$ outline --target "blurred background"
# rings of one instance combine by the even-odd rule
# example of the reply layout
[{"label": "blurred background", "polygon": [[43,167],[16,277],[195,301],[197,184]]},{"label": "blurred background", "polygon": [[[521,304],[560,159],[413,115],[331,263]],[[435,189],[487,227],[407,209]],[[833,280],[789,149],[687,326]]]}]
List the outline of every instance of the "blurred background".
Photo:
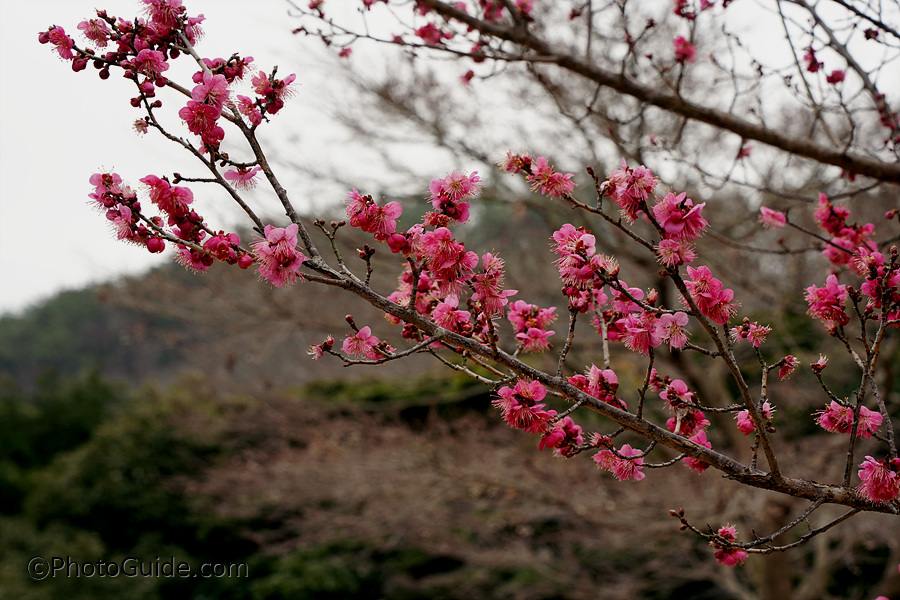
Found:
[{"label": "blurred background", "polygon": [[[86,206],[90,174],[106,167],[134,183],[146,174],[189,173],[183,159],[150,135],[140,138],[129,129],[135,117],[124,81],[99,81],[93,72],[74,73],[37,42],[37,33],[55,22],[72,34],[92,8],[73,1],[0,2],[2,37],[0,224],[0,508],[0,599],[420,599],[868,599],[880,594],[900,599],[900,524],[890,515],[861,515],[799,550],[748,559],[738,570],[719,566],[702,540],[680,531],[668,511],[684,507],[695,526],[735,523],[741,532],[767,534],[793,519],[805,503],[731,485],[712,471],[698,475],[679,466],[651,471],[642,482],[618,482],[583,456],[566,461],[538,452],[536,439],[510,430],[491,406],[492,391],[422,356],[376,368],[345,368],[337,360],[310,361],[305,349],[332,333],[338,341],[347,333],[346,314],[393,343],[399,332],[368,306],[340,292],[311,285],[275,290],[250,274],[217,263],[201,278],[163,257],[115,241],[104,220]],[[493,166],[508,150],[546,154],[559,170],[574,172],[586,202],[593,187],[583,167],[606,173],[626,158],[662,173],[666,184],[707,205],[704,214],[714,228],[697,250],[743,303],[739,314],[774,327],[765,348],[772,358],[797,353],[803,365],[830,351],[828,382],[837,394],[850,394],[858,384],[853,365],[832,347],[829,335],[805,316],[804,287],[821,283],[827,263],[813,242],[758,227],[758,206],[774,206],[813,228],[809,207],[821,190],[848,201],[858,222],[874,221],[896,205],[896,187],[855,183],[834,170],[758,147],[739,158],[742,142],[598,92],[591,120],[577,114],[584,84],[530,67],[478,71],[468,86],[458,80],[470,66],[420,60],[401,48],[356,44],[349,60],[336,57],[343,38],[326,48],[317,37],[290,33],[304,22],[295,6],[274,0],[253,3],[204,0],[186,5],[207,18],[201,56],[250,55],[263,70],[297,74],[299,86],[284,111],[263,131],[281,179],[304,215],[340,219],[340,202],[350,188],[403,203],[405,227],[425,211],[428,181],[455,169],[479,171],[487,186],[457,237],[478,252],[499,250],[508,265],[508,287],[538,306],[559,305],[557,275],[543,241],[564,221],[595,228],[602,251],[617,253],[630,286],[661,286],[654,260],[630,249],[623,236],[541,198]],[[817,427],[811,414],[825,404],[813,376],[803,369],[775,387],[777,448],[792,475],[836,482],[843,473],[844,440]],[[25,566],[33,556],[70,556],[84,563],[139,558],[249,565],[247,578],[29,578]],[[683,379],[705,399],[733,397],[726,372],[677,353],[660,359],[659,369]],[[194,190],[210,225],[253,236],[219,194]],[[885,342],[883,395],[895,418],[900,416],[900,350],[896,337]],[[709,432],[713,445],[748,460],[750,444],[727,415],[717,415]],[[378,248],[372,287],[386,294],[394,289],[401,263]],[[600,345],[585,327],[567,359],[576,369],[599,361]],[[648,9],[661,28],[645,41],[666,48],[678,28],[668,3]],[[617,354],[614,367],[627,394],[641,386],[645,364]],[[272,196],[258,189],[249,196],[266,218],[285,225]],[[333,11],[349,23],[391,26],[338,1]],[[106,4],[108,12],[130,18],[140,10],[136,3],[117,0]],[[347,257],[367,240],[343,229],[339,244]],[[710,87],[709,61],[683,77]],[[592,414],[578,418],[587,432],[613,430]],[[731,33],[747,23],[740,13],[720,26]],[[798,108],[784,115],[785,128],[803,120]],[[756,381],[755,358],[747,351],[748,377]],[[661,418],[665,410],[656,398],[648,413]],[[553,356],[534,359],[535,366],[555,367]],[[823,136],[814,120],[797,126]],[[782,255],[747,250],[781,248]]]}]

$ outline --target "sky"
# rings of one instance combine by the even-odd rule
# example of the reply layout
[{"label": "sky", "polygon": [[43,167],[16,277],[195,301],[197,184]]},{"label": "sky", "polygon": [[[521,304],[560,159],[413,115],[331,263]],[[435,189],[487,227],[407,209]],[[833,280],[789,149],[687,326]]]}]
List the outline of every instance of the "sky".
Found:
[{"label": "sky", "polygon": [[[135,188],[146,174],[191,173],[184,152],[152,133],[140,138],[130,126],[142,114],[127,103],[134,94],[132,84],[115,75],[102,82],[92,67],[76,74],[48,46],[37,43],[37,34],[56,23],[82,43],[76,24],[94,15],[94,6],[130,19],[141,11],[138,0],[0,0],[0,314],[18,313],[60,291],[106,281],[171,261],[171,249],[162,255],[150,255],[145,249],[117,241],[103,216],[88,206],[89,178],[94,172],[115,170]],[[367,165],[375,165],[374,148],[361,148],[339,130],[328,110],[347,95],[340,77],[334,77],[333,53],[325,53],[320,42],[290,33],[298,22],[289,16],[286,0],[184,0],[191,14],[205,14],[204,37],[197,50],[204,57],[227,57],[235,52],[253,56],[256,64],[268,71],[277,63],[280,74],[297,73],[296,94],[262,134],[274,150],[276,166],[280,158],[326,172],[340,171],[363,191]],[[336,204],[346,192],[346,187],[338,193],[311,177],[284,168],[279,174],[300,210]],[[764,49],[778,62],[787,55],[782,36],[772,36],[754,2],[733,4],[745,13],[728,12],[738,29],[763,30]],[[213,229],[228,228],[241,220],[230,204],[205,197],[194,188],[204,214]],[[404,150],[410,161],[439,177],[448,170],[421,146]],[[355,51],[352,60],[363,74],[369,65],[388,65],[377,50]],[[277,217],[277,203],[258,195],[259,202],[274,208],[263,216]],[[332,3],[331,9],[359,6],[347,0]],[[184,98],[170,95],[176,107]],[[451,168],[470,168],[456,163]],[[186,82],[192,69],[184,72]]]},{"label": "sky", "polygon": [[[152,173],[160,175],[185,169],[186,158],[176,153],[173,145],[154,135],[139,137],[130,126],[141,114],[127,103],[134,94],[129,82],[115,76],[102,82],[92,67],[76,74],[48,46],[37,43],[38,32],[59,24],[83,46],[76,24],[93,16],[95,7],[129,19],[140,13],[137,0],[0,0],[0,180],[0,314],[16,313],[61,291],[113,279],[124,273],[134,273],[171,260],[171,254],[151,255],[144,249],[115,240],[104,217],[88,207],[89,176],[102,169],[117,171],[137,188],[138,179]],[[305,50],[312,41],[294,37],[287,3],[282,0],[188,0],[189,14],[205,14],[204,37],[197,49],[202,56],[230,56],[234,51],[253,56],[256,63],[268,70],[277,63],[281,74],[298,73],[299,86],[293,116],[271,127],[275,135],[292,136],[311,153],[317,136],[325,133],[306,126],[300,134],[289,131],[292,124],[311,122],[307,112],[315,103],[323,69],[314,67],[314,59]],[[235,220],[232,210],[204,205],[204,217]]]}]

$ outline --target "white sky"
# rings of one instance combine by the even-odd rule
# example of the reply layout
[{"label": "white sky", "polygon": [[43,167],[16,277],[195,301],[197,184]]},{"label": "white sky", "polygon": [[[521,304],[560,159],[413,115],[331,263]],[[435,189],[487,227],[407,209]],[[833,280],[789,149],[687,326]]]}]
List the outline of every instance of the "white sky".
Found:
[{"label": "white sky", "polygon": [[[60,291],[110,279],[171,260],[171,249],[161,256],[115,240],[104,217],[87,206],[90,174],[103,170],[115,170],[135,188],[146,174],[166,175],[175,172],[199,175],[184,152],[152,133],[140,138],[130,128],[140,111],[129,106],[128,99],[134,95],[133,86],[114,71],[111,79],[101,82],[92,66],[76,74],[48,46],[37,43],[38,33],[57,23],[82,44],[76,24],[93,15],[95,5],[117,16],[132,18],[141,10],[138,0],[0,0],[0,314],[25,308]],[[184,0],[190,14],[205,14],[204,37],[197,49],[202,57],[228,57],[234,52],[253,56],[256,65],[268,71],[277,63],[280,74],[297,73],[299,87],[286,108],[261,132],[273,144],[276,164],[280,155],[327,171],[336,165],[362,190],[370,148],[354,148],[328,118],[328,101],[343,96],[340,79],[328,75],[318,41],[290,34],[297,21],[288,17],[288,4],[282,0]],[[280,172],[298,207],[329,205],[342,197],[288,170]],[[204,200],[202,189],[192,186],[201,213],[214,229],[229,227],[240,217],[232,209]],[[761,29],[763,15],[753,2],[733,5],[750,12],[729,13],[736,24]],[[762,51],[782,62],[787,54],[782,36],[766,32]],[[172,130],[190,137],[173,113],[184,99],[168,95]],[[422,148],[410,149],[417,165],[438,171]],[[359,6],[358,0],[338,0],[330,5],[332,10]],[[365,56],[356,48],[352,61],[378,62],[381,56]],[[468,167],[441,163],[441,171]],[[896,93],[892,78],[887,93]],[[500,156],[507,148],[496,148]]]},{"label": "white sky", "polygon": [[[133,18],[141,8],[137,0],[0,0],[0,177],[0,313],[18,311],[63,289],[76,288],[171,260],[170,252],[155,256],[140,248],[114,240],[104,216],[86,206],[90,175],[104,168],[118,171],[134,188],[145,174],[190,173],[189,159],[152,132],[141,138],[130,129],[140,111],[129,106],[128,99],[134,95],[131,83],[114,74],[106,81],[101,81],[92,66],[76,74],[46,45],[38,44],[37,34],[54,24],[62,26],[83,47],[77,23],[94,16],[93,7],[104,8],[112,15]],[[256,64],[268,71],[277,63],[280,74],[297,73],[299,82],[310,69],[301,50],[302,39],[290,33],[295,21],[287,16],[288,5],[281,0],[191,0],[185,3],[191,14],[205,14],[205,36],[197,48],[202,57],[229,57],[234,51],[253,56]],[[299,121],[296,105],[314,105],[318,85],[305,82],[288,108],[295,112],[286,118],[287,108],[277,116],[271,129],[280,133]],[[202,215],[222,226],[218,217],[234,214],[202,203]]]}]

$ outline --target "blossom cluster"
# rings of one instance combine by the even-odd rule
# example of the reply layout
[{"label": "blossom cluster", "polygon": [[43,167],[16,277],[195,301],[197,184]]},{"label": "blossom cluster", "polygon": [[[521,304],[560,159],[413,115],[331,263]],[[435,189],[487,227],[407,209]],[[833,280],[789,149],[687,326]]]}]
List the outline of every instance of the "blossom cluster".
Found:
[{"label": "blossom cluster", "polygon": [[[97,11],[97,18],[82,21],[77,27],[88,41],[98,48],[112,48],[102,53],[89,47],[80,49],[62,27],[54,26],[39,34],[39,42],[51,44],[60,57],[71,62],[73,70],[82,72],[90,62],[97,69],[102,80],[109,78],[112,66],[121,69],[123,77],[135,83],[138,94],[129,101],[133,107],[147,106],[148,111],[162,107],[162,101],[156,99],[157,89],[171,84],[165,74],[170,71],[172,61],[185,53],[185,45],[194,46],[202,35],[200,26],[204,19],[203,15],[191,18],[180,0],[142,0],[146,17],[130,21],[108,15],[105,11]],[[254,128],[262,122],[264,113],[275,114],[283,107],[285,98],[290,95],[295,74],[280,79],[260,73],[252,79],[255,97],[237,95],[235,103],[230,88],[234,82],[242,79],[249,70],[254,58],[234,55],[228,59],[200,59],[199,70],[192,75],[194,86],[190,91],[190,98],[178,113],[190,132],[200,137],[201,151],[217,154],[226,132],[219,123],[224,111],[231,110],[246,117]],[[247,187],[258,169],[240,167],[230,172],[239,187]],[[154,120],[149,116],[135,123],[138,130],[145,131]]]}]

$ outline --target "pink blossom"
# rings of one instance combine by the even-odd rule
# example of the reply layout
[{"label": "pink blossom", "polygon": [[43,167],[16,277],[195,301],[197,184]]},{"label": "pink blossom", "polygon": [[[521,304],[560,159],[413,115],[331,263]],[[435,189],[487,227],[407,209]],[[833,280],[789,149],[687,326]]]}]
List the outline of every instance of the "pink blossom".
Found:
[{"label": "pink blossom", "polygon": [[682,36],[678,36],[672,40],[675,52],[676,62],[683,64],[687,62],[691,63],[695,62],[697,52],[694,45]]},{"label": "pink blossom", "polygon": [[538,353],[543,352],[549,349],[550,344],[546,339],[555,334],[555,331],[546,331],[535,327],[531,327],[525,332],[516,334],[516,338],[522,346],[523,351],[527,353]]},{"label": "pink blossom", "polygon": [[625,330],[625,334],[622,341],[631,351],[648,356],[650,347],[656,347],[662,343],[662,338],[658,332],[656,325],[657,318],[655,314],[648,311],[633,312],[627,315],[622,323]]},{"label": "pink blossom", "polygon": [[202,104],[193,100],[189,100],[186,106],[179,111],[179,115],[186,123],[190,131],[195,134],[200,135],[211,130],[216,126],[216,122],[221,113],[220,109],[214,106],[206,104]]},{"label": "pink blossom", "polygon": [[551,418],[556,415],[555,411],[544,411],[545,404],[541,403],[546,394],[546,390],[542,384],[537,381],[519,380],[513,388],[506,386],[501,387],[497,392],[499,397],[493,401],[494,406],[500,409],[503,417],[511,427],[525,430],[531,433],[541,434],[546,432]]},{"label": "pink blossom", "polygon": [[443,32],[432,23],[428,23],[425,25],[414,30],[414,34],[422,39],[426,45],[435,46],[441,45],[444,39],[449,39],[453,37],[451,33]]},{"label": "pink blossom", "polygon": [[[745,435],[748,435],[757,429],[750,415],[749,410],[744,410],[737,413],[736,417],[738,429]],[[765,421],[769,421],[772,417],[772,409],[769,402],[764,402],[764,403],[760,412],[762,417]]]},{"label": "pink blossom", "polygon": [[73,40],[67,35],[62,27],[56,26],[50,29],[46,32],[39,35],[39,41],[42,43],[51,43],[60,57],[66,60],[71,60],[75,58],[75,54],[72,51],[74,44]]},{"label": "pink blossom", "polygon": [[240,243],[239,236],[234,233],[226,233],[222,231],[212,236],[204,243],[203,248],[217,259],[230,264],[235,264],[238,258],[236,249]]},{"label": "pink blossom", "polygon": [[254,100],[246,96],[238,95],[236,104],[239,112],[248,118],[252,126],[258,126],[262,121],[262,114]]},{"label": "pink blossom", "polygon": [[857,472],[862,483],[856,488],[859,493],[873,503],[882,503],[897,499],[900,494],[900,476],[898,472],[900,468],[900,458],[895,458],[889,461],[885,460],[876,460],[870,456],[866,456],[866,460],[859,466],[863,467]]},{"label": "pink blossom", "polygon": [[683,241],[672,239],[663,239],[655,248],[659,262],[668,267],[672,267],[690,263],[697,257],[691,244]]},{"label": "pink blossom", "polygon": [[439,302],[432,313],[432,317],[437,324],[451,331],[465,334],[466,330],[465,326],[469,325],[471,314],[467,311],[457,310],[459,303],[459,298],[455,295],[451,295]]},{"label": "pink blossom", "polygon": [[685,193],[675,195],[669,191],[653,208],[654,215],[665,233],[666,239],[674,239],[682,241],[691,241],[697,238],[709,224],[701,215],[705,203],[694,206],[693,201],[686,197]]},{"label": "pink blossom", "polygon": [[784,213],[762,206],[760,209],[760,221],[766,228],[778,228],[786,226],[786,216]]},{"label": "pink blossom", "polygon": [[623,159],[622,167],[610,173],[608,179],[601,187],[605,194],[612,197],[620,208],[623,216],[629,222],[633,222],[641,211],[645,210],[647,197],[657,185],[658,180],[653,174],[651,170],[642,165],[634,168],[629,168]]},{"label": "pink blossom", "polygon": [[431,182],[429,188],[432,199],[446,198],[453,202],[457,202],[461,200],[469,200],[478,195],[482,188],[483,184],[477,172],[474,172],[470,175],[458,171],[454,171],[443,178],[435,179]]},{"label": "pink blossom", "polygon": [[181,244],[177,244],[175,258],[177,262],[186,268],[196,272],[205,272],[214,262],[214,258],[206,253],[199,252]]},{"label": "pink blossom", "polygon": [[142,49],[132,61],[135,71],[144,75],[150,79],[155,79],[163,72],[169,69],[169,66],[165,59],[165,55],[161,52],[156,50]]},{"label": "pink blossom", "polygon": [[[639,481],[646,476],[642,471],[643,458],[641,450],[632,448],[629,444],[624,444],[617,453],[607,449],[603,449],[593,456],[593,460],[597,463],[598,467],[612,472],[615,477],[620,480],[630,480]],[[636,456],[638,458],[628,458]]]},{"label": "pink blossom", "polygon": [[844,312],[843,308],[847,298],[847,289],[845,285],[839,285],[836,275],[830,274],[826,279],[825,287],[820,288],[813,286],[806,288],[806,299],[809,305],[808,313],[814,317],[822,321],[829,330],[833,330],[838,325],[846,325],[849,321],[849,316]]},{"label": "pink blossom", "polygon": [[668,419],[666,423],[667,429],[672,432],[687,437],[691,437],[704,430],[710,425],[710,421],[705,418],[705,414],[701,410],[683,409],[677,409],[675,416]]},{"label": "pink blossom", "polygon": [[105,21],[101,19],[92,19],[79,23],[78,28],[88,40],[92,41],[100,47],[106,47],[109,39],[110,30]]},{"label": "pink blossom", "polygon": [[230,170],[224,173],[224,178],[232,182],[232,184],[236,189],[245,190],[252,188],[257,184],[254,180],[256,175],[262,168],[258,166],[251,168],[245,168],[243,167]]},{"label": "pink blossom", "polygon": [[379,343],[379,339],[371,334],[371,327],[365,326],[358,331],[355,335],[348,335],[343,342],[342,347],[343,351],[347,354],[371,360],[376,360],[382,356],[374,349]]},{"label": "pink blossom", "polygon": [[351,56],[353,49],[350,47],[346,47],[341,49],[338,53],[338,57],[341,58],[348,58]]},{"label": "pink blossom", "polygon": [[670,382],[660,394],[660,398],[664,400],[671,409],[676,409],[680,408],[686,403],[695,403],[695,396],[689,389],[685,382],[679,379],[675,379]]},{"label": "pink blossom", "polygon": [[[833,401],[824,409],[813,414],[817,415],[816,421],[822,428],[829,432],[849,434],[852,430],[854,418],[854,410],[852,406],[839,404],[837,401]],[[859,418],[856,435],[865,438],[871,438],[882,423],[883,417],[880,412],[868,410],[865,406],[860,406]]]},{"label": "pink blossom", "polygon": [[508,298],[518,293],[517,290],[503,290],[504,278],[504,260],[491,253],[485,253],[482,257],[484,272],[475,274],[472,278],[472,286],[474,292],[470,299],[474,302],[479,302],[484,313],[489,316],[500,314],[508,302]]},{"label": "pink blossom", "polygon": [[716,548],[715,555],[718,562],[727,566],[736,566],[741,564],[749,556],[746,552],[735,547],[728,545],[735,542],[737,534],[735,527],[729,525],[719,529],[717,535],[721,540],[714,539],[709,544]]},{"label": "pink blossom", "polygon": [[531,189],[536,192],[540,191],[541,194],[552,197],[561,197],[569,193],[574,189],[575,185],[571,180],[574,174],[570,173],[564,175],[555,171],[545,157],[541,156],[531,160],[531,173],[525,178],[532,183]]},{"label": "pink blossom", "polygon": [[229,97],[228,82],[225,76],[220,74],[214,75],[207,71],[203,71],[199,84],[192,89],[191,96],[194,101],[201,103],[209,104],[221,110],[221,109]]},{"label": "pink blossom", "polygon": [[732,328],[731,332],[736,340],[748,340],[753,346],[758,348],[765,340],[767,334],[771,332],[771,327],[759,325],[757,322],[749,323],[749,319],[744,318],[744,324]]},{"label": "pink blossom", "polygon": [[518,299],[509,306],[507,317],[514,327],[516,333],[522,333],[533,327],[541,329],[545,329],[558,318],[554,313],[557,307],[551,307],[547,309],[542,309],[537,306]]},{"label": "pink blossom", "polygon": [[680,311],[673,314],[667,313],[660,315],[655,324],[656,334],[664,341],[668,341],[671,348],[681,348],[687,343],[687,334],[684,330],[684,326],[688,323],[688,315]]},{"label": "pink blossom", "polygon": [[[689,468],[696,471],[699,474],[706,470],[709,466],[709,464],[699,459],[692,457],[685,457],[682,462]],[[700,446],[711,449],[712,448],[711,444],[707,439],[706,432],[702,430],[693,435],[689,439]]]},{"label": "pink blossom", "polygon": [[252,245],[258,265],[258,272],[261,278],[265,279],[277,287],[292,285],[297,279],[304,280],[299,270],[306,257],[303,253],[296,249],[298,228],[298,224],[292,224],[285,228],[280,228],[269,225],[264,228],[265,238]]},{"label": "pink blossom", "polygon": [[574,422],[571,418],[567,416],[554,422],[552,427],[542,438],[539,444],[539,451],[548,448],[554,448],[554,455],[568,458],[572,456],[576,453],[577,449],[583,442],[582,428]]},{"label": "pink blossom", "polygon": [[419,238],[422,255],[426,262],[426,267],[437,282],[442,294],[449,294],[461,287],[462,282],[470,280],[474,274],[474,268],[478,262],[478,255],[471,251],[466,251],[465,246],[456,241],[449,230],[445,227],[439,227],[433,231],[425,231]]},{"label": "pink blossom", "polygon": [[844,81],[845,77],[845,71],[837,69],[832,71],[826,78],[826,82],[833,85]]},{"label": "pink blossom", "polygon": [[718,324],[726,324],[736,310],[736,304],[732,302],[733,298],[733,291],[723,287],[722,283],[712,275],[707,266],[701,266],[697,268],[687,266],[688,275],[692,280],[685,283],[694,301],[702,313]]},{"label": "pink blossom", "polygon": [[177,26],[179,22],[179,18],[185,11],[181,0],[141,0],[145,6],[145,10],[148,15],[154,24],[158,25],[165,29],[171,29]]}]

